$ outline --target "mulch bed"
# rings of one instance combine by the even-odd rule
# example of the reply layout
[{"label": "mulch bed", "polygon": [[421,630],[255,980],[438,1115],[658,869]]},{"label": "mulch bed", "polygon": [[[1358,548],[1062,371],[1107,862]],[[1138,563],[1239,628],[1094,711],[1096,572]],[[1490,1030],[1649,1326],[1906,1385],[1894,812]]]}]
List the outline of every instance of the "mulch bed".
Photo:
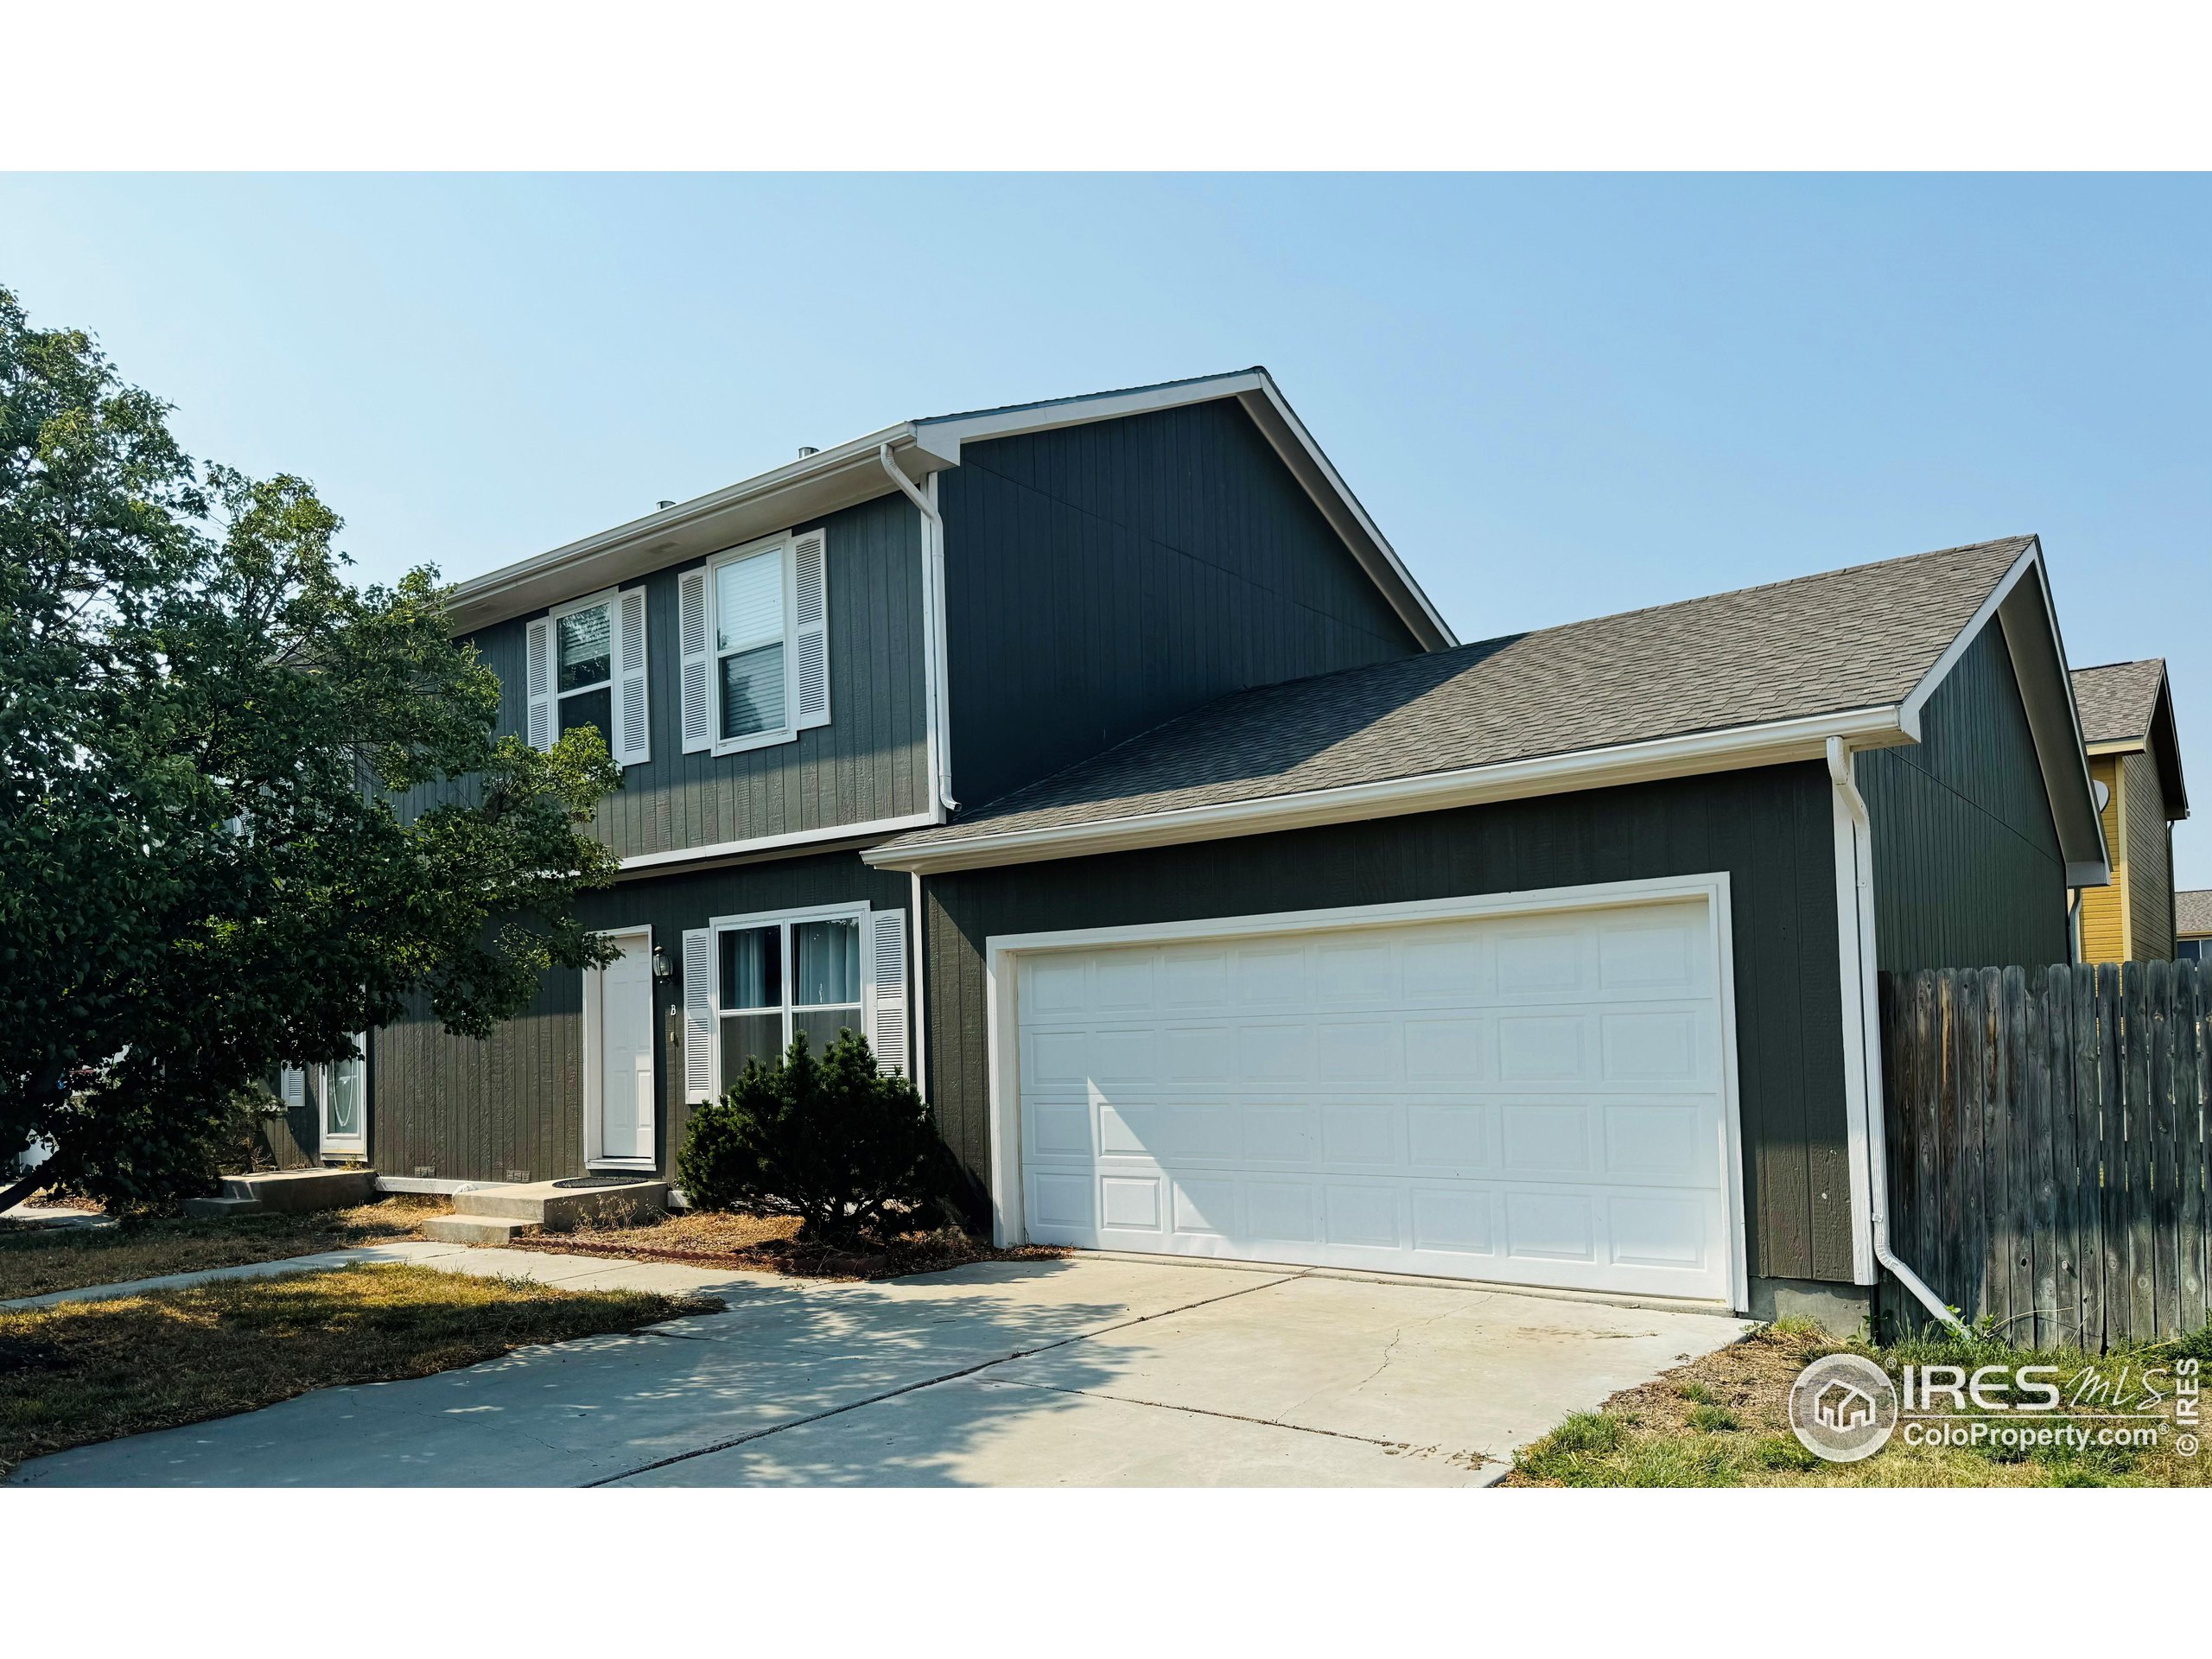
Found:
[{"label": "mulch bed", "polygon": [[687,1212],[645,1227],[584,1229],[570,1233],[527,1236],[512,1241],[516,1249],[772,1273],[803,1278],[867,1281],[943,1271],[978,1262],[1057,1259],[1065,1250],[1033,1246],[1003,1249],[952,1228],[909,1233],[886,1244],[837,1245],[800,1238],[796,1218]]}]

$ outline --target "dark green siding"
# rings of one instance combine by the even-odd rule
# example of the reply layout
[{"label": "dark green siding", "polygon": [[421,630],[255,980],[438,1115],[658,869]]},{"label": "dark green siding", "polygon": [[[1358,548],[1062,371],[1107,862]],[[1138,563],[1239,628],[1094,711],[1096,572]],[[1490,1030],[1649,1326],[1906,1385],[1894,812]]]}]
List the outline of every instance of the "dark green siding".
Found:
[{"label": "dark green siding", "polygon": [[938,475],[944,518],[953,790],[963,803],[976,806],[1214,698],[1244,688],[1408,656],[1420,646],[1254,424],[1233,400],[967,445],[960,465]]},{"label": "dark green siding", "polygon": [[989,1170],[983,946],[995,935],[1375,904],[1718,872],[1730,874],[1750,1268],[1758,1276],[1848,1281],[1851,1271],[1831,793],[1822,766],[1799,765],[1085,859],[925,877],[930,1094],[950,1141],[979,1183]]},{"label": "dark green siding", "polygon": [[[681,752],[677,596],[677,575],[701,561],[672,566],[646,579],[651,761],[626,769],[622,787],[599,808],[597,832],[621,856],[648,854],[906,816],[929,809],[918,518],[905,499],[892,495],[817,520],[827,527],[832,720],[789,742],[722,757]],[[481,630],[472,640],[502,683],[499,732],[521,733],[526,712],[524,652],[529,617]],[[425,790],[408,797],[403,810],[421,810],[435,796]]]},{"label": "dark green siding", "polygon": [[[580,1173],[582,1166],[582,980],[576,972],[556,970],[523,1018],[501,1024],[486,1041],[448,1036],[426,1014],[377,1033],[372,1079],[371,1160],[381,1173],[410,1176],[425,1168],[439,1179],[500,1180],[517,1173],[536,1180]],[[629,881],[586,896],[578,908],[587,925],[601,930],[651,925],[655,944],[681,963],[681,932],[717,917],[866,900],[877,910],[909,907],[911,878],[868,868],[855,853],[842,852]],[[672,983],[656,989],[656,1074],[661,1087],[657,1132],[663,1169],[670,1167],[688,1115],[669,1027],[681,990]]]},{"label": "dark green siding", "polygon": [[1920,744],[1859,754],[1856,772],[1873,824],[1878,962],[1884,969],[2061,963],[2069,959],[2064,866],[2037,753],[2001,627],[1986,628],[1923,706]]}]

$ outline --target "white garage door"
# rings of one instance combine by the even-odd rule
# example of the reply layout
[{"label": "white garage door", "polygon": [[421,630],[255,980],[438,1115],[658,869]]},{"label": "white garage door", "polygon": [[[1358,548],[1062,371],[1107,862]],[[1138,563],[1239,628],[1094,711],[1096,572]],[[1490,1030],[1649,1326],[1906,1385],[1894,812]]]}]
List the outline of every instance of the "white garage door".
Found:
[{"label": "white garage door", "polygon": [[1707,897],[1669,902],[1017,955],[1022,1203],[1029,1236],[1045,1243],[1728,1300],[1732,1262],[1719,936]]}]

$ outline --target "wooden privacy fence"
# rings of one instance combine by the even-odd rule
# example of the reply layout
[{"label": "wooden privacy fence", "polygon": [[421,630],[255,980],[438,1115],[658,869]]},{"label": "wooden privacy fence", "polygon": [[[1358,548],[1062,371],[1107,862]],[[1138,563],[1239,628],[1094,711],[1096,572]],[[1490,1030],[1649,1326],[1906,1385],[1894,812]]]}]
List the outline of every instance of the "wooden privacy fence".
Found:
[{"label": "wooden privacy fence", "polygon": [[[1881,976],[1891,1245],[1945,1301],[2018,1345],[2110,1347],[2171,1338],[2206,1325],[2208,1265],[2208,1102],[2212,1102],[2212,976],[2196,963],[1929,970]],[[1912,1329],[1927,1319],[1916,1299],[1885,1278],[1880,1310]]]}]

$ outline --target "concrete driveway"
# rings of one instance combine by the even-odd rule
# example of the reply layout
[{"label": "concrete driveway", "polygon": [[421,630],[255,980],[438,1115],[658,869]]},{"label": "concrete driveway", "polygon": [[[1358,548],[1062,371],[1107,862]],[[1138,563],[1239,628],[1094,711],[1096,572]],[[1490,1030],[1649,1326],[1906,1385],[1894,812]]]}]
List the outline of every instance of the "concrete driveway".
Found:
[{"label": "concrete driveway", "polygon": [[321,1391],[242,1416],[80,1449],[25,1465],[15,1479],[25,1485],[1421,1485],[1487,1484],[1504,1473],[1513,1452],[1572,1412],[1736,1338],[1746,1326],[1730,1318],[1336,1274],[1086,1256],[982,1266],[879,1285],[804,1285],[754,1275],[493,1250],[435,1264],[493,1273],[520,1260],[553,1282],[705,1290],[726,1298],[728,1310],[626,1335],[534,1349],[433,1378]]}]

